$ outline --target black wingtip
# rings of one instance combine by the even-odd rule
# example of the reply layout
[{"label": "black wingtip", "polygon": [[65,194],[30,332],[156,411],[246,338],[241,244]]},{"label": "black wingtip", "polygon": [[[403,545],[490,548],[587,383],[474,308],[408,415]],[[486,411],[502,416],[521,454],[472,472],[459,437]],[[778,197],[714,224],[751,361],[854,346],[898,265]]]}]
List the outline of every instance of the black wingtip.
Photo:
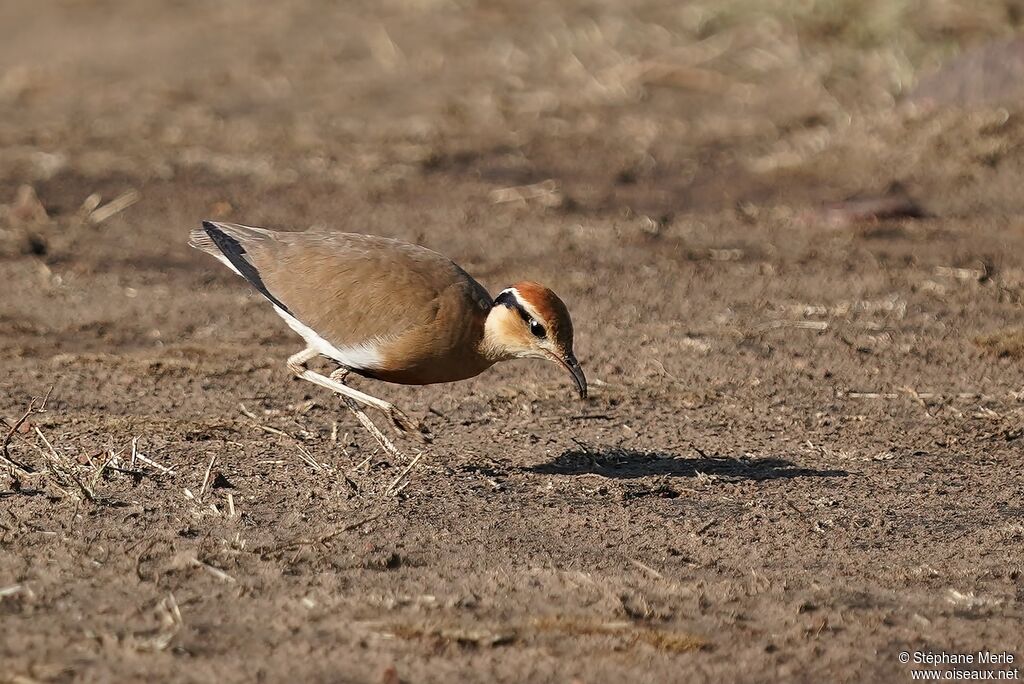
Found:
[{"label": "black wingtip", "polygon": [[245,258],[247,251],[238,239],[211,221],[203,220],[202,225],[205,231],[217,248],[243,277],[272,303],[286,313],[291,313],[287,306],[276,297],[268,290],[255,266]]}]

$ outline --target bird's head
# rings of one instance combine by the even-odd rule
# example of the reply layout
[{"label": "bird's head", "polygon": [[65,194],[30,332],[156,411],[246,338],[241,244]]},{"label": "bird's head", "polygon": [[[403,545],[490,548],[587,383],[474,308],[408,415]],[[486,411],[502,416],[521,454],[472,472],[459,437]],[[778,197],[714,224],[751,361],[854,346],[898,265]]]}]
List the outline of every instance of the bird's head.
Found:
[{"label": "bird's head", "polygon": [[523,281],[503,290],[497,296],[487,318],[484,341],[485,353],[494,360],[504,360],[518,358],[539,358],[556,362],[570,372],[582,399],[587,396],[587,384],[585,376],[573,352],[573,327],[569,313],[564,303],[548,288],[533,282]]}]

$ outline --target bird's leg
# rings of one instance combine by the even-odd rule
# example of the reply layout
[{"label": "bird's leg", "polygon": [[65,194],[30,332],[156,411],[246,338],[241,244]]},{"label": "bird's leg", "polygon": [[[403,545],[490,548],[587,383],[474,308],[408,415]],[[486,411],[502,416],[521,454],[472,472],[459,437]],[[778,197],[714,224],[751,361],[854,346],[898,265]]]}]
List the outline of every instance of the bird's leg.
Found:
[{"label": "bird's leg", "polygon": [[391,441],[388,437],[381,432],[360,407],[357,402],[343,395],[341,399],[346,406],[354,415],[360,423],[374,438],[388,454],[399,460],[409,460]]},{"label": "bird's leg", "polygon": [[[413,434],[426,443],[432,442],[432,435],[424,425],[410,418],[406,414],[389,402],[370,397],[387,408],[381,408],[400,432]],[[355,414],[360,423],[370,431],[379,434],[375,426],[372,430],[367,426],[372,424],[370,420],[349,395],[343,395],[346,404]],[[345,385],[345,379],[352,373],[348,368],[340,367],[332,372],[328,377],[328,379],[341,385],[350,392],[358,394],[363,394]],[[378,405],[370,404],[379,409]]]},{"label": "bird's leg", "polygon": [[[421,436],[427,434],[416,421],[412,420],[394,405],[345,385],[342,381],[348,373],[347,369],[339,369],[328,377],[308,369],[304,364],[320,354],[316,350],[308,348],[288,358],[287,366],[297,376],[308,381],[331,390],[342,396],[351,410],[353,405],[358,409],[356,402],[375,408],[387,415],[397,429],[402,432],[410,432]],[[383,436],[375,426],[371,429],[372,423],[360,409],[356,414],[357,419],[384,445]],[[389,452],[400,453],[388,440],[390,446],[384,446]]]},{"label": "bird's leg", "polygon": [[306,368],[306,363],[320,354],[315,350],[308,348],[289,357],[286,365],[294,374],[303,379],[328,388],[340,394],[342,399],[346,406],[355,416],[360,423],[374,438],[389,455],[400,460],[409,460],[376,426],[362,410],[357,402],[351,397],[349,393],[362,394],[343,384],[343,380],[349,373],[348,369],[340,368],[336,370],[327,378]]},{"label": "bird's leg", "polygon": [[[389,454],[396,458],[406,458],[394,445],[376,426],[365,413],[356,401],[346,396],[342,396],[342,401],[353,414],[359,422],[378,442]],[[335,370],[329,375],[329,379],[342,385],[350,373],[349,369],[342,367]]]},{"label": "bird's leg", "polygon": [[305,364],[320,354],[312,348],[307,348],[290,356],[286,362],[287,368],[296,375],[301,377],[302,373],[307,370]]}]

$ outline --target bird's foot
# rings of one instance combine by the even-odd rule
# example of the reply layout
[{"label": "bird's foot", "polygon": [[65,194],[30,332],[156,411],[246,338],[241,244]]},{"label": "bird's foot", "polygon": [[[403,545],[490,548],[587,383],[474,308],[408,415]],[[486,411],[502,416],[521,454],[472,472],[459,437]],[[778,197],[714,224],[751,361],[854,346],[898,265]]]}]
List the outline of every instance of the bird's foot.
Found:
[{"label": "bird's foot", "polygon": [[396,429],[402,433],[414,436],[418,438],[425,443],[430,443],[433,437],[428,428],[417,420],[411,418],[398,408],[392,405],[386,412]]},{"label": "bird's foot", "polygon": [[408,457],[397,448],[376,426],[365,413],[357,402],[347,397],[342,397],[344,403],[355,416],[363,427],[367,430],[386,452],[393,457],[399,460],[408,460]]}]

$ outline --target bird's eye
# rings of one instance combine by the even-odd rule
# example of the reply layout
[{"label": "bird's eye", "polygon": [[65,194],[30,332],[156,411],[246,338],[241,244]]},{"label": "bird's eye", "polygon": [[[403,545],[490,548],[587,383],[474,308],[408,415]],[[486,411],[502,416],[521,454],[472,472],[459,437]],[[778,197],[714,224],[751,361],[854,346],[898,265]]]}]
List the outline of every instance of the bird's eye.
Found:
[{"label": "bird's eye", "polygon": [[531,332],[535,337],[540,338],[544,338],[546,335],[546,331],[543,325],[537,321],[532,318],[529,322]]}]

